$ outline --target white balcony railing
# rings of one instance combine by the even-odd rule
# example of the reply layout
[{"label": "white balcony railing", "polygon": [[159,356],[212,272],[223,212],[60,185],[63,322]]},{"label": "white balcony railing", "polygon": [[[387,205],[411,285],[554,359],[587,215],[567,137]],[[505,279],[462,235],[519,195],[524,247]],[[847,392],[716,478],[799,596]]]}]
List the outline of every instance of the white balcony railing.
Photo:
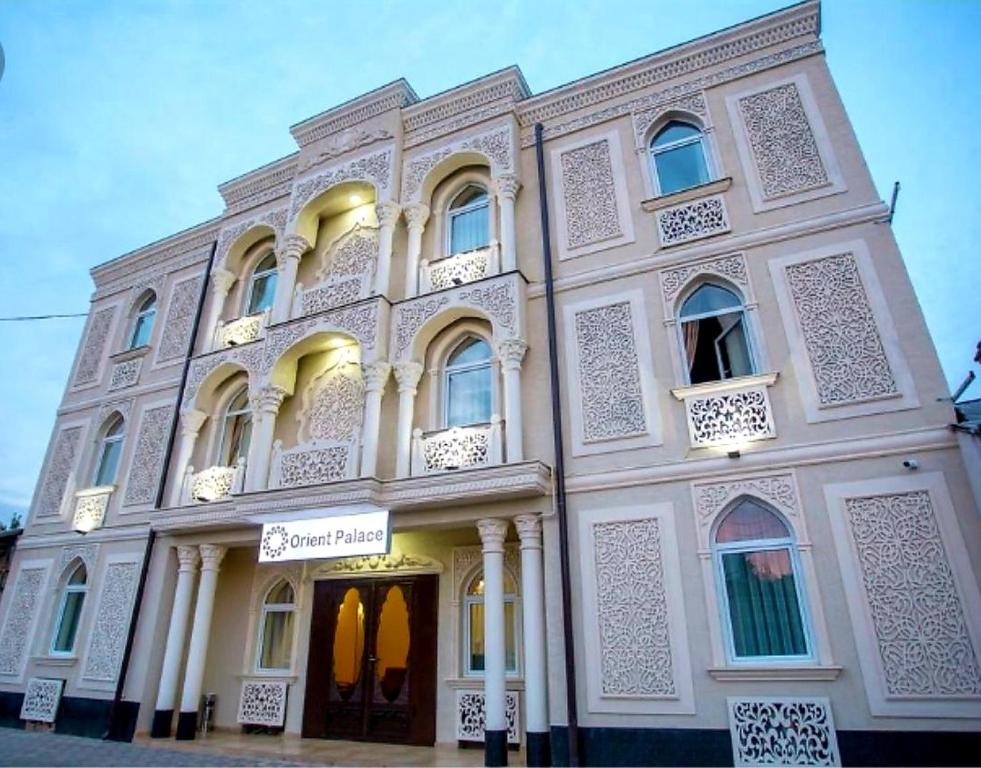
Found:
[{"label": "white balcony railing", "polygon": [[413,431],[411,475],[423,475],[474,467],[499,465],[503,463],[502,436],[502,420],[495,415],[490,423],[449,429],[425,433],[420,428]]},{"label": "white balcony railing", "polygon": [[355,478],[358,472],[358,451],[360,444],[357,438],[349,441],[316,440],[283,450],[280,439],[274,442],[269,483],[269,488],[292,487],[313,485]]},{"label": "white balcony railing", "polygon": [[81,533],[85,533],[102,527],[110,498],[115,489],[114,485],[92,487],[77,491],[75,495],[75,503],[73,515],[72,529]]},{"label": "white balcony railing", "polygon": [[222,349],[248,343],[259,339],[268,322],[269,310],[259,313],[245,316],[226,322],[220,322],[215,330],[214,349]]},{"label": "white balcony railing", "polygon": [[315,314],[358,301],[368,296],[371,274],[367,271],[359,275],[336,275],[307,289],[301,284],[297,284],[294,293],[291,318],[296,318]]},{"label": "white balcony railing", "polygon": [[684,402],[692,447],[738,447],[742,444],[777,437],[767,389],[776,382],[776,374],[762,374],[697,385],[673,390],[675,397]]},{"label": "white balcony railing", "polygon": [[420,293],[427,293],[469,283],[499,273],[499,250],[496,243],[486,247],[461,253],[434,261],[423,260],[420,264]]},{"label": "white balcony railing", "polygon": [[188,466],[184,479],[182,489],[182,500],[184,504],[216,501],[242,491],[244,481],[246,462],[244,458],[240,458],[235,466],[213,466],[196,473],[192,466]]}]

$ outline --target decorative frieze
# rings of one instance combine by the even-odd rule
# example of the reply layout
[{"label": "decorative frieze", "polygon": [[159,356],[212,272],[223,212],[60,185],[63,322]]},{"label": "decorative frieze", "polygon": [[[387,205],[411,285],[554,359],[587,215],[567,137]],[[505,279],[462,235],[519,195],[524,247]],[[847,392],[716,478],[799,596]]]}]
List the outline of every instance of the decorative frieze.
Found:
[{"label": "decorative frieze", "polygon": [[389,199],[391,189],[394,151],[391,147],[354,158],[327,168],[310,177],[296,180],[293,187],[289,217],[290,221],[294,220],[307,203],[326,190],[344,181],[365,181],[373,185],[379,199]]},{"label": "decorative frieze", "polygon": [[618,204],[609,139],[604,139],[564,152],[560,154],[562,195],[564,201],[566,241],[570,249],[605,241],[623,235],[619,220]]},{"label": "decorative frieze", "polygon": [[21,567],[12,589],[12,594],[7,604],[7,610],[0,637],[0,675],[15,676],[21,674],[31,631],[41,602],[41,593],[47,574],[47,566],[37,567]]},{"label": "decorative frieze", "polygon": [[288,687],[288,682],[280,680],[256,680],[243,680],[238,711],[237,722],[244,725],[259,725],[273,727],[282,727],[285,722]]},{"label": "decorative frieze", "polygon": [[138,382],[143,360],[143,356],[130,359],[113,364],[110,375],[109,391],[125,388],[137,384]]},{"label": "decorative frieze", "polygon": [[[485,693],[481,690],[467,690],[457,689],[456,694],[457,722],[457,741],[483,742],[485,729]],[[518,693],[514,691],[505,691],[505,715],[507,727],[507,739],[509,744],[520,744]]]},{"label": "decorative frieze", "polygon": [[344,155],[383,140],[394,138],[392,132],[384,128],[367,129],[352,127],[324,141],[318,148],[300,161],[297,171],[301,173],[311,168],[336,159]]},{"label": "decorative frieze", "polygon": [[387,554],[335,559],[322,562],[313,572],[313,577],[344,574],[359,575],[366,575],[382,573],[441,573],[444,565],[438,560],[429,557],[404,553],[396,554]]},{"label": "decorative frieze", "polygon": [[83,676],[88,679],[109,682],[115,681],[126,641],[140,569],[139,562],[110,562],[103,578],[103,586],[89,644]]},{"label": "decorative frieze", "polygon": [[298,152],[219,185],[218,190],[226,204],[225,216],[228,216],[263,205],[271,201],[287,197],[290,192],[292,183],[296,170]]},{"label": "decorative frieze", "polygon": [[829,700],[825,698],[782,698],[757,697],[753,698],[728,698],[729,720],[734,766],[837,766],[841,764]]},{"label": "decorative frieze", "polygon": [[163,469],[165,450],[173,418],[173,405],[162,405],[144,410],[124,494],[124,505],[146,504],[154,500]]},{"label": "decorative frieze", "polygon": [[37,678],[30,678],[26,685],[19,719],[32,722],[55,723],[65,681],[61,679]]},{"label": "decorative frieze", "polygon": [[702,275],[717,276],[742,288],[748,289],[749,281],[745,258],[741,253],[718,258],[685,264],[660,271],[659,276],[665,308],[665,316],[674,315],[674,302],[679,294],[691,281],[694,277]]},{"label": "decorative frieze", "polygon": [[188,350],[194,315],[200,295],[203,276],[199,275],[179,281],[173,286],[156,359],[158,363],[181,358],[185,356]]},{"label": "decorative frieze", "polygon": [[716,195],[661,209],[655,215],[661,247],[676,245],[728,232],[731,228],[723,196]]},{"label": "decorative frieze", "polygon": [[74,388],[96,383],[105,352],[107,339],[116,313],[115,305],[97,310],[91,317],[84,341],[73,381]]},{"label": "decorative frieze", "polygon": [[48,464],[42,477],[35,509],[37,517],[54,516],[60,512],[69,479],[74,471],[83,429],[80,425],[61,429],[57,434]]}]

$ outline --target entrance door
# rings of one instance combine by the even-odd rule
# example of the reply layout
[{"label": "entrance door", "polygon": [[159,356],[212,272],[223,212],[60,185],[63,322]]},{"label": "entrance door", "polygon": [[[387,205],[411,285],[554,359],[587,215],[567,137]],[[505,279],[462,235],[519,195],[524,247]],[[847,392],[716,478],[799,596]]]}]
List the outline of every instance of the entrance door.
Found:
[{"label": "entrance door", "polygon": [[437,575],[399,578],[319,581],[315,585],[304,713],[303,736],[432,745],[435,739]]}]

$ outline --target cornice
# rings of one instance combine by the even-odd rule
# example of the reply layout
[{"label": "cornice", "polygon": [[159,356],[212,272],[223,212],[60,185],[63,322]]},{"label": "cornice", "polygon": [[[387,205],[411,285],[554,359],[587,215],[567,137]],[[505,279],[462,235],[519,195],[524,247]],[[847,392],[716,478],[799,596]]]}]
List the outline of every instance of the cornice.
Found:
[{"label": "cornice", "polygon": [[241,175],[218,186],[218,190],[226,204],[225,217],[229,216],[280,198],[289,197],[293,178],[297,171],[299,153],[296,152]]},{"label": "cornice", "polygon": [[356,125],[392,109],[405,107],[418,101],[418,97],[405,79],[400,79],[291,126],[290,132],[299,147],[302,148],[318,140]]}]

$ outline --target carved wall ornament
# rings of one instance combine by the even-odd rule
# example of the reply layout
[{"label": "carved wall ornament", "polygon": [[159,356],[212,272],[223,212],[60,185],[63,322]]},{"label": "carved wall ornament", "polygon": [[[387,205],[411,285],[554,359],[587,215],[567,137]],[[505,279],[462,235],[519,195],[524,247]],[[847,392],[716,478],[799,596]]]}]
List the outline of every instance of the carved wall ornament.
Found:
[{"label": "carved wall ornament", "polygon": [[65,680],[61,679],[39,678],[29,678],[26,686],[20,714],[20,719],[27,721],[50,723],[54,724],[63,690]]},{"label": "carved wall ornament", "polygon": [[123,505],[130,505],[150,503],[154,500],[163,469],[165,449],[173,418],[173,405],[164,405],[146,409],[143,413],[138,437],[126,483]]},{"label": "carved wall ornament", "polygon": [[484,311],[490,318],[493,326],[495,336],[512,334],[519,330],[516,326],[517,322],[517,298],[513,281],[505,280],[476,287],[460,289],[457,293],[457,299],[462,302],[466,302]]},{"label": "carved wall ornament", "polygon": [[393,134],[385,128],[379,128],[368,130],[357,127],[353,127],[325,140],[319,149],[300,161],[297,171],[301,173],[313,167],[337,158],[343,155],[382,140],[393,138]]},{"label": "carved wall ornament", "polygon": [[59,515],[69,480],[75,470],[83,429],[80,425],[61,429],[55,437],[50,460],[41,479],[35,510],[38,517]]},{"label": "carved wall ornament", "polygon": [[125,399],[107,401],[102,403],[100,406],[95,419],[97,425],[104,425],[110,416],[116,414],[120,416],[125,421],[129,421],[134,399],[130,397]]},{"label": "carved wall ornament", "polygon": [[323,264],[317,274],[318,279],[325,280],[333,276],[373,276],[378,255],[378,229],[357,223],[353,228],[338,238],[323,255]]},{"label": "carved wall ornament", "polygon": [[[458,600],[463,594],[466,582],[475,574],[478,568],[482,567],[483,557],[481,545],[457,547],[453,548],[453,566],[454,600]],[[520,547],[514,543],[504,543],[504,566],[520,590],[521,576],[521,562]]]},{"label": "carved wall ornament", "polygon": [[214,262],[220,270],[224,268],[231,247],[245,234],[256,227],[267,226],[274,231],[275,242],[278,244],[282,240],[287,220],[288,208],[284,206],[273,210],[267,211],[238,222],[222,230],[219,236]]},{"label": "carved wall ornament", "polygon": [[731,228],[723,196],[717,195],[688,202],[658,210],[655,215],[660,243],[662,247],[680,244],[728,232]]},{"label": "carved wall ornament", "polygon": [[728,698],[728,706],[734,765],[739,766],[837,766],[841,764],[829,700],[825,698]]},{"label": "carved wall ornament", "polygon": [[807,543],[807,535],[795,479],[791,472],[713,481],[701,481],[691,484],[698,529],[700,548],[707,551],[710,545],[709,533],[719,514],[734,501],[742,496],[751,496],[768,503],[785,516],[794,528],[798,543]]},{"label": "carved wall ornament", "polygon": [[504,368],[512,367],[519,368],[528,348],[527,342],[523,339],[516,337],[508,337],[498,341],[496,347],[497,355]]},{"label": "carved wall ornament", "polygon": [[373,362],[363,363],[361,364],[365,390],[368,391],[383,392],[391,372],[392,367],[387,361],[379,360]]},{"label": "carved wall ornament", "polygon": [[397,383],[399,392],[408,391],[415,391],[424,369],[423,365],[416,361],[403,361],[396,363],[392,366]]},{"label": "carved wall ornament", "polygon": [[444,295],[397,304],[393,313],[393,335],[392,346],[395,358],[401,358],[406,352],[410,352],[412,343],[420,328],[440,311],[449,304],[449,296]]},{"label": "carved wall ornament", "polygon": [[354,158],[329,167],[313,176],[295,181],[292,195],[289,218],[292,222],[307,203],[333,186],[345,181],[364,181],[372,184],[379,199],[389,199],[391,191],[394,151],[391,147]]},{"label": "carved wall ornament", "polygon": [[181,280],[174,284],[156,359],[157,363],[184,357],[188,348],[193,321],[201,288],[202,274]]},{"label": "carved wall ornament", "polygon": [[332,576],[344,574],[361,574],[395,572],[431,572],[442,573],[443,565],[440,561],[424,556],[404,553],[392,554],[366,556],[331,560],[318,567],[316,571],[316,576]]},{"label": "carved wall ornament", "polygon": [[262,312],[257,314],[243,316],[221,324],[218,329],[218,347],[236,346],[253,342],[259,338],[266,324],[267,312]]},{"label": "carved wall ornament", "polygon": [[[741,288],[748,289],[749,285],[748,273],[745,258],[741,253],[709,260],[687,264],[667,269],[661,270],[659,274],[667,317],[674,315],[673,303],[682,290],[697,276],[703,275],[720,277],[726,282],[732,283]],[[743,297],[748,301],[748,295]]]},{"label": "carved wall ornament", "polygon": [[356,458],[359,442],[356,437],[349,440],[340,441],[326,440],[313,440],[288,450],[282,450],[280,441],[275,441],[271,471],[274,486],[283,487],[299,487],[339,481],[352,478],[356,471]]},{"label": "carved wall ornament", "polygon": [[116,311],[116,306],[100,308],[92,314],[73,381],[73,386],[78,387],[91,384],[96,382],[105,352],[109,332],[112,326]]},{"label": "carved wall ornament", "polygon": [[132,359],[114,363],[111,370],[108,390],[111,391],[128,387],[137,384],[139,377],[143,361],[143,357],[137,357]]},{"label": "carved wall ornament", "polygon": [[560,156],[562,194],[564,199],[566,240],[569,249],[573,249],[619,237],[625,234],[621,228],[611,152],[610,141],[604,138],[595,142],[562,152]]},{"label": "carved wall ornament", "polygon": [[116,679],[127,636],[140,568],[140,564],[136,562],[115,562],[107,565],[97,613],[92,627],[85,668],[83,676],[89,679],[111,682]]},{"label": "carved wall ornament", "polygon": [[[485,693],[481,690],[456,690],[457,724],[456,732],[458,741],[483,742],[485,737]],[[514,691],[505,691],[505,714],[507,729],[507,740],[509,744],[520,744],[520,729],[518,711],[518,693]]]},{"label": "carved wall ornament", "polygon": [[297,415],[301,435],[304,440],[318,440],[349,441],[356,438],[361,431],[364,408],[365,388],[359,365],[354,364],[336,364],[311,381],[303,396],[303,407]]},{"label": "carved wall ornament", "polygon": [[102,527],[113,490],[111,486],[106,488],[96,489],[89,489],[77,492],[75,502],[72,524],[72,530],[87,532]]},{"label": "carved wall ornament", "polygon": [[13,587],[13,592],[7,604],[7,611],[0,635],[0,675],[15,676],[21,674],[30,634],[41,602],[42,589],[47,575],[47,566],[21,568]]},{"label": "carved wall ornament", "polygon": [[289,682],[282,680],[255,680],[243,680],[237,717],[237,722],[244,725],[260,725],[272,727],[283,727],[285,720]]},{"label": "carved wall ornament", "polygon": [[722,446],[775,437],[776,433],[766,385],[760,385],[736,390],[728,390],[699,395],[688,395],[684,399],[692,447]]},{"label": "carved wall ornament", "polygon": [[489,272],[491,249],[488,247],[454,255],[450,257],[429,263],[428,268],[428,277],[431,290],[441,290],[476,281],[488,276]]},{"label": "carved wall ornament", "polygon": [[99,548],[99,544],[77,544],[79,545],[66,546],[61,549],[57,563],[57,573],[64,574],[68,566],[76,559],[84,563],[87,570],[90,574],[94,573]]},{"label": "carved wall ornament", "polygon": [[696,91],[672,100],[658,102],[651,106],[633,111],[632,120],[637,148],[647,148],[649,140],[651,128],[666,116],[673,113],[686,113],[698,116],[704,120],[708,114],[703,91]]}]

